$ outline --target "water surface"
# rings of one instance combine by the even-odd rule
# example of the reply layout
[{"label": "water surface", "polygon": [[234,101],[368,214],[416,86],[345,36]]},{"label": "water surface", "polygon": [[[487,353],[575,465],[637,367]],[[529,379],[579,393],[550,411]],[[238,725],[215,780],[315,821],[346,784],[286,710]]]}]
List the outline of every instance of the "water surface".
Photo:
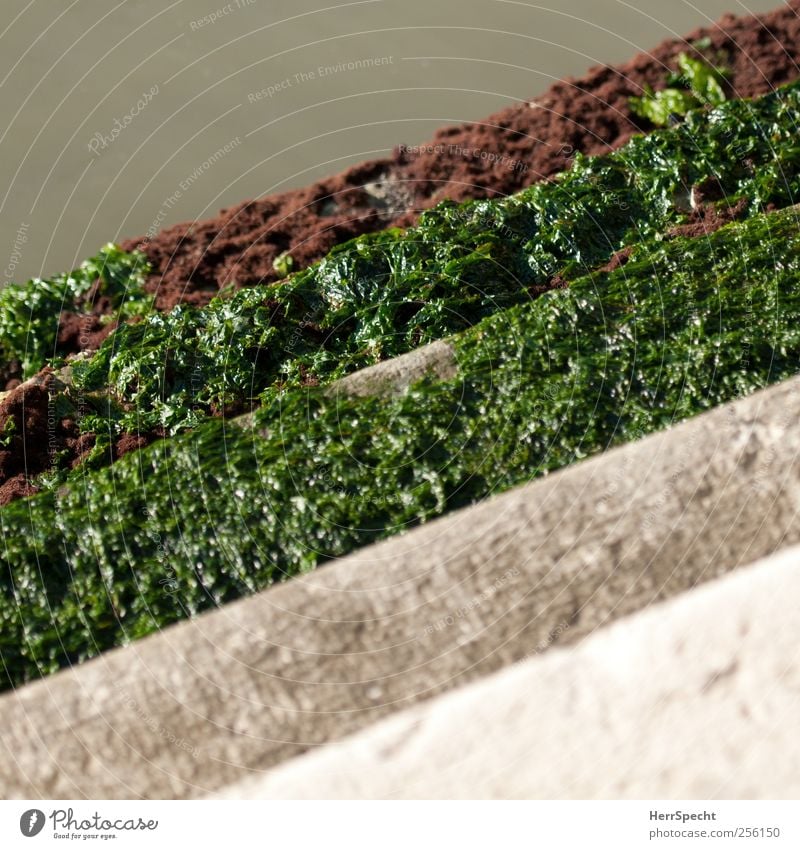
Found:
[{"label": "water surface", "polygon": [[493,0],[368,0],[340,4],[318,0],[64,0],[3,0],[3,22],[0,26],[0,82],[4,120],[0,132],[0,282],[69,269],[106,241],[144,234],[151,227],[210,215],[237,201],[301,185],[363,159],[387,154],[395,144],[423,142],[442,124],[477,119],[517,101],[534,97],[558,77],[580,74],[594,63],[623,61],[639,51],[716,19],[722,12],[762,12],[780,5],[776,0],[703,0],[702,4],[675,0],[562,0],[557,4]]}]

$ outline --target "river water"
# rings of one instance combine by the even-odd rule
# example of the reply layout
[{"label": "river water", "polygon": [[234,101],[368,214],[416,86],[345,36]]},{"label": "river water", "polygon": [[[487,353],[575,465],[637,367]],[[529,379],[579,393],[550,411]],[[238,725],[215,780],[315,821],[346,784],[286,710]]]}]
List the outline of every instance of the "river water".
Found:
[{"label": "river water", "polygon": [[774,9],[779,0],[695,0],[562,0],[557,4],[509,0],[369,0],[345,3],[317,0],[1,0],[0,73],[3,122],[0,131],[0,283],[67,270],[106,242],[143,234],[153,225],[206,217],[237,201],[303,184],[361,160],[387,154],[395,144],[424,142],[442,124],[479,118],[518,100],[534,97],[558,77],[580,74],[594,63],[622,61],[670,36],[679,36],[730,11],[740,14]]}]

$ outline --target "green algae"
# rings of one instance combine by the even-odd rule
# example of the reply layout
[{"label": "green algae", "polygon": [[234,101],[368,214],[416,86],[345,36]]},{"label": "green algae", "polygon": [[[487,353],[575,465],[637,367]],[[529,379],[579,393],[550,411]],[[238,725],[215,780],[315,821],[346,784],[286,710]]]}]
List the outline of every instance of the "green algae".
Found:
[{"label": "green algae", "polygon": [[654,125],[663,127],[668,125],[675,119],[685,116],[691,111],[708,105],[715,106],[726,101],[725,84],[728,74],[722,69],[716,68],[697,58],[681,53],[677,58],[679,71],[668,76],[668,87],[658,91],[647,90],[644,96],[630,98],[629,105],[633,113],[648,120]]},{"label": "green algae", "polygon": [[95,297],[108,299],[113,311],[108,320],[146,314],[153,299],[144,292],[144,281],[149,270],[145,256],[139,252],[127,253],[110,243],[75,270],[49,279],[33,279],[22,285],[11,284],[0,290],[0,363],[20,362],[22,378],[29,378],[60,353],[58,343],[59,318],[65,311],[83,314],[92,309],[86,300],[97,282]]},{"label": "green algae", "polygon": [[800,231],[796,208],[727,226],[708,238],[674,240],[634,249],[626,266],[581,277],[569,289],[551,291],[535,301],[511,306],[454,337],[460,375],[448,382],[421,381],[401,398],[332,399],[319,388],[294,389],[275,396],[256,412],[247,428],[219,419],[124,458],[106,470],[75,472],[59,494],[47,493],[0,509],[4,567],[0,577],[0,647],[8,685],[16,685],[319,565],[355,549],[753,391],[796,373],[800,354]]},{"label": "green algae", "polygon": [[269,400],[290,387],[327,382],[346,373],[468,328],[490,315],[531,299],[558,280],[569,281],[600,267],[625,245],[658,243],[670,229],[688,221],[694,189],[700,188],[724,207],[743,202],[745,215],[794,203],[800,189],[800,83],[753,101],[727,101],[714,109],[691,112],[681,126],[632,139],[622,150],[604,157],[576,156],[570,170],[553,182],[538,184],[508,198],[463,203],[445,202],[423,214],[417,227],[362,236],[335,248],[324,260],[276,285],[245,290],[201,309],[180,307],[168,315],[153,314],[137,324],[120,328],[91,360],[75,365],[76,387],[89,393],[111,386],[118,406],[106,425],[117,431],[164,427],[170,434],[196,425],[214,411],[240,409]]}]

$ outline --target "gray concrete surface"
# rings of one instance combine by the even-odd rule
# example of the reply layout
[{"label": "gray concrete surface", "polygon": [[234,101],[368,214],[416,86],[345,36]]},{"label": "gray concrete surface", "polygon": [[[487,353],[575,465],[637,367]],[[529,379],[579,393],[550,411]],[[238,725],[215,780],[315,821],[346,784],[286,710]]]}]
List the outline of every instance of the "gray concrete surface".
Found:
[{"label": "gray concrete surface", "polygon": [[560,648],[393,716],[350,738],[288,762],[260,777],[247,779],[219,794],[224,798],[494,798],[797,799],[800,795],[800,616],[800,548],[793,548],[609,626],[573,648]]},{"label": "gray concrete surface", "polygon": [[[359,370],[333,382],[324,391],[329,398],[360,398],[373,396],[386,397],[396,397],[405,393],[411,385],[426,377],[433,380],[450,380],[458,374],[458,365],[455,349],[450,342],[439,340],[396,357]],[[249,412],[233,418],[231,422],[242,428],[250,428],[255,420],[255,413]]]},{"label": "gray concrete surface", "polygon": [[606,624],[800,540],[800,467],[800,378],[786,383],[365,550],[294,581],[233,604],[0,698],[0,791],[4,797],[197,797],[362,728],[385,716],[548,649],[584,638]]},{"label": "gray concrete surface", "polygon": [[454,378],[458,372],[458,367],[455,350],[449,342],[439,340],[399,356],[360,370],[334,382],[327,391],[329,396],[360,397],[378,396],[389,397],[401,395],[414,383],[425,377],[429,377],[436,380],[446,380]]}]

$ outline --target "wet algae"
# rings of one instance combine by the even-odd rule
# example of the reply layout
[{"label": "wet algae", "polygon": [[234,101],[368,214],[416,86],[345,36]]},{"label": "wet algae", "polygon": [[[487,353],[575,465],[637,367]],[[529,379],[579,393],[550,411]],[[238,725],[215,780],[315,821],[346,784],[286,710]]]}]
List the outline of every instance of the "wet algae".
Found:
[{"label": "wet algae", "polygon": [[794,203],[800,189],[800,83],[753,101],[728,101],[713,109],[692,111],[680,126],[633,139],[622,150],[604,157],[576,157],[570,170],[554,181],[538,184],[508,198],[457,204],[448,201],[425,213],[417,227],[363,236],[335,248],[324,260],[276,285],[248,289],[199,309],[181,305],[169,314],[151,313],[140,322],[120,327],[91,359],[74,365],[76,388],[89,396],[110,387],[112,403],[99,410],[102,422],[90,417],[84,427],[136,432],[159,428],[174,434],[220,411],[235,412],[269,400],[288,387],[318,384],[467,328],[491,315],[603,266],[619,249],[636,244],[657,244],[672,229],[688,221],[700,201],[743,217]]},{"label": "wet algae", "polygon": [[[362,546],[750,392],[796,373],[800,346],[800,234],[796,207],[733,223],[704,238],[655,241],[634,248],[626,266],[576,277],[570,288],[550,292],[481,317],[480,295],[470,319],[478,323],[453,337],[459,363],[459,377],[447,382],[421,381],[400,399],[332,399],[318,387],[306,386],[274,393],[245,426],[219,418],[124,458],[106,470],[73,472],[64,487],[0,509],[4,549],[0,588],[0,639],[6,686],[17,685],[303,571]],[[370,290],[369,280],[357,278],[343,297]],[[487,276],[480,291],[498,292]]]}]

